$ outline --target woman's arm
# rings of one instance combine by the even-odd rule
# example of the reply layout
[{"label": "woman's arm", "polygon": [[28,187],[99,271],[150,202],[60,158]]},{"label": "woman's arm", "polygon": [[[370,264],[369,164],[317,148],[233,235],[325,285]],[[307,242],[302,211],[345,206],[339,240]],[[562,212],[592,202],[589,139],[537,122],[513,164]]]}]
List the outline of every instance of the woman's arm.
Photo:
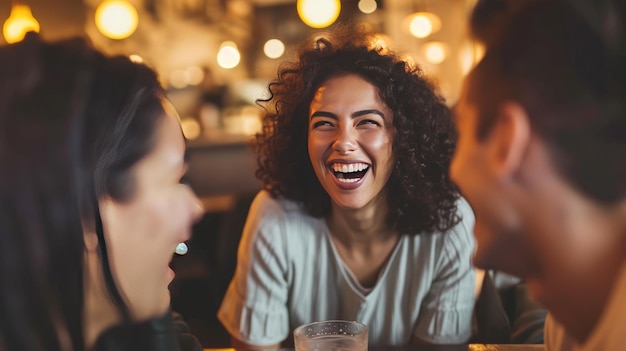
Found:
[{"label": "woman's arm", "polygon": [[238,250],[237,267],[233,278],[226,292],[218,313],[218,318],[232,337],[233,343],[243,348],[253,350],[267,349],[265,345],[275,348],[289,335],[289,320],[287,306],[289,287],[286,277],[288,269],[286,248],[285,247],[284,210],[279,202],[271,198],[267,192],[261,191],[252,203]]},{"label": "woman's arm", "polygon": [[475,243],[472,231],[474,224],[474,215],[466,200],[461,199],[458,203],[458,209],[461,222],[447,232],[441,234],[441,245],[436,246],[431,253],[437,262],[433,279],[429,290],[422,303],[413,338],[415,342],[442,344],[450,344],[465,343],[470,339],[472,332],[472,316],[475,300],[475,270],[472,264],[472,259]]}]

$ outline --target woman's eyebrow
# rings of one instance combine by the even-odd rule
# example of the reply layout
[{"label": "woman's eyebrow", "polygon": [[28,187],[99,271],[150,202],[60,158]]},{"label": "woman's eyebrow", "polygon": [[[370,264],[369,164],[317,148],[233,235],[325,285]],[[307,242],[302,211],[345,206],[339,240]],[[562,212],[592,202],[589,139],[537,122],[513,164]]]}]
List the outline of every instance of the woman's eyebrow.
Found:
[{"label": "woman's eyebrow", "polygon": [[384,114],[380,111],[375,109],[369,109],[367,110],[363,110],[354,112],[351,116],[353,117],[351,118],[355,118],[366,115],[373,114],[379,115],[380,117],[384,118]]},{"label": "woman's eyebrow", "polygon": [[333,113],[325,111],[315,111],[311,116],[310,118],[319,117],[325,117],[334,119],[338,119],[337,115]]},{"label": "woman's eyebrow", "polygon": [[[380,111],[375,109],[366,109],[368,110],[363,110],[357,111],[351,114],[352,119],[353,118],[357,118],[365,115],[374,114],[378,115],[383,118],[384,118],[384,114]],[[325,111],[315,111],[311,116],[311,118],[318,117],[325,117],[334,119],[338,119],[337,115],[333,113]]]}]

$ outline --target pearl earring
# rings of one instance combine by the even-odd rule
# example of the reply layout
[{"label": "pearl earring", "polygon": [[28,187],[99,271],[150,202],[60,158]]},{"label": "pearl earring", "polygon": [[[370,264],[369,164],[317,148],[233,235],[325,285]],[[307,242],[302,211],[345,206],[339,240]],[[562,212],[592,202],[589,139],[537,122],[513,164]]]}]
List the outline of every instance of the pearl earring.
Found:
[{"label": "pearl earring", "polygon": [[181,256],[186,254],[188,251],[188,246],[184,243],[179,243],[176,247],[175,252],[176,254],[181,255]]}]

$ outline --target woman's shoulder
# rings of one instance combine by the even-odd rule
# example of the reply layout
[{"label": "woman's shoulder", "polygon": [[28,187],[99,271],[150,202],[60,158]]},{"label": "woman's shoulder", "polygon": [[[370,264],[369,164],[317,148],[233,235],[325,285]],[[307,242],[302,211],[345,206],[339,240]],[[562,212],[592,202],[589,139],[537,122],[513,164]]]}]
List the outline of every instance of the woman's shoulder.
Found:
[{"label": "woman's shoulder", "polygon": [[325,221],[308,215],[297,203],[286,199],[273,197],[269,192],[262,190],[256,196],[251,205],[243,234],[242,241],[248,250],[261,247],[272,252],[288,260],[302,261],[308,252],[314,251],[324,247],[325,235],[319,235],[325,231]]},{"label": "woman's shoulder", "polygon": [[449,229],[445,231],[440,231],[436,230],[430,233],[421,233],[416,237],[425,236],[431,236],[434,238],[443,237],[451,233],[461,233],[467,236],[467,234],[471,234],[474,226],[475,220],[474,213],[470,205],[466,199],[460,196],[455,203],[456,207],[456,215],[459,219],[458,222]]},{"label": "woman's shoulder", "polygon": [[287,216],[298,216],[307,215],[304,210],[302,205],[294,201],[281,197],[274,197],[266,190],[261,190],[255,197],[250,207],[250,211],[255,213],[259,212],[265,215],[272,213],[279,215],[282,217]]},{"label": "woman's shoulder", "polygon": [[458,223],[446,231],[435,231],[431,233],[424,233],[417,235],[407,235],[407,244],[414,246],[422,246],[427,245],[438,251],[444,248],[451,248],[455,251],[473,250],[475,240],[473,234],[473,230],[475,221],[475,217],[470,205],[463,197],[459,197],[456,203],[457,208],[456,213],[459,219]]},{"label": "woman's shoulder", "polygon": [[457,215],[459,218],[459,222],[454,226],[445,232],[441,233],[442,238],[445,247],[453,252],[458,252],[469,251],[473,252],[475,244],[475,239],[473,233],[473,231],[475,220],[474,212],[466,199],[460,196],[456,203],[457,207]]},{"label": "woman's shoulder", "polygon": [[256,222],[258,227],[273,228],[272,232],[279,228],[281,232],[299,233],[304,233],[318,228],[320,219],[313,217],[306,213],[302,205],[294,201],[285,198],[272,196],[267,190],[261,190],[254,199],[250,207],[248,218],[249,221]]},{"label": "woman's shoulder", "polygon": [[475,238],[473,232],[475,221],[474,213],[467,200],[461,197],[457,201],[457,214],[459,218],[459,222],[446,232],[442,233],[444,251],[452,258],[462,256],[472,256],[475,248]]},{"label": "woman's shoulder", "polygon": [[475,221],[475,216],[473,211],[468,201],[464,197],[459,197],[456,203],[457,207],[457,214],[461,220],[457,225],[462,225],[465,227],[469,227],[469,231],[472,232]]}]

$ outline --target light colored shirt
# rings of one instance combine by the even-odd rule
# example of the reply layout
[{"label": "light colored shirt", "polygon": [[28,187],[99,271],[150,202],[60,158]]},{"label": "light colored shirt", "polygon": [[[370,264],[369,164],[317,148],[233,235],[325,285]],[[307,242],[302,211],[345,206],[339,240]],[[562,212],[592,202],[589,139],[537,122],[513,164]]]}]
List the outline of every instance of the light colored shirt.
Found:
[{"label": "light colored shirt", "polygon": [[581,344],[576,342],[567,332],[562,325],[555,320],[551,315],[548,315],[545,325],[545,343],[547,351],[621,351],[626,350],[626,263],[622,268],[620,275],[617,280],[598,323],[590,335],[585,342]]},{"label": "light colored shirt", "polygon": [[309,322],[334,319],[355,320],[369,326],[369,345],[406,345],[415,337],[433,343],[462,343],[470,339],[472,314],[474,303],[474,271],[471,265],[474,243],[472,232],[474,221],[473,213],[465,200],[458,201],[458,213],[463,220],[446,233],[402,235],[374,287],[369,291],[359,285],[341,259],[333,243],[325,220],[308,215],[295,203],[282,199],[273,199],[267,192],[261,191],[252,203],[238,252],[238,263],[234,277],[226,293],[218,314],[219,319],[232,336],[248,344],[261,346],[281,343],[298,326]]}]

